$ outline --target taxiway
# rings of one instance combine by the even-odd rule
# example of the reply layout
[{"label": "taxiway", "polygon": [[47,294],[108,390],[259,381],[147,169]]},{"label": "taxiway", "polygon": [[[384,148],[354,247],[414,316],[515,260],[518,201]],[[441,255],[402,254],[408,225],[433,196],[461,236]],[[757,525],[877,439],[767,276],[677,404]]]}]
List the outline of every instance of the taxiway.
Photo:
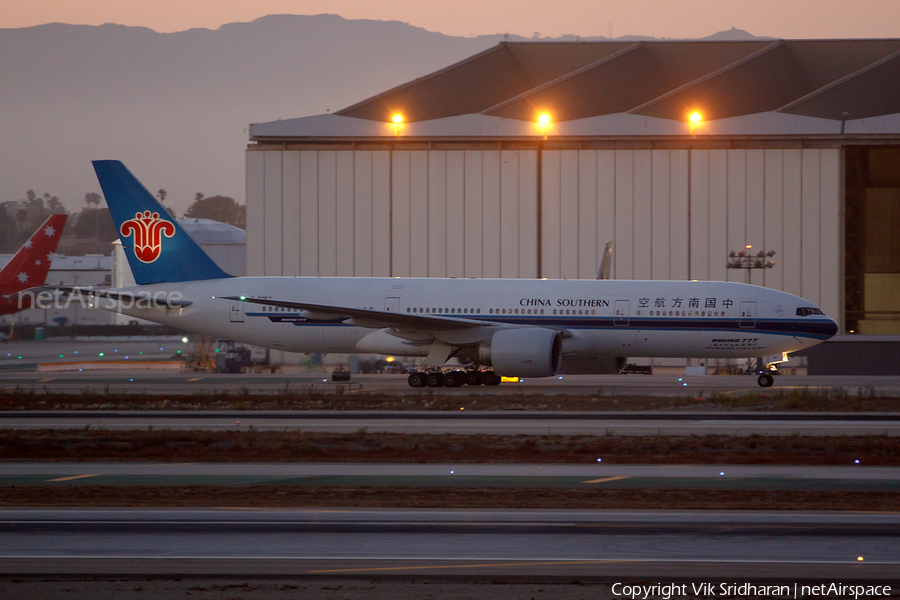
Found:
[{"label": "taxiway", "polygon": [[108,575],[124,574],[185,575],[314,575],[369,576],[423,575],[564,576],[592,578],[648,576],[707,577],[785,577],[896,581],[900,566],[900,515],[787,512],[570,511],[288,510],[97,510],[5,509],[0,512],[0,564],[1,574]]}]

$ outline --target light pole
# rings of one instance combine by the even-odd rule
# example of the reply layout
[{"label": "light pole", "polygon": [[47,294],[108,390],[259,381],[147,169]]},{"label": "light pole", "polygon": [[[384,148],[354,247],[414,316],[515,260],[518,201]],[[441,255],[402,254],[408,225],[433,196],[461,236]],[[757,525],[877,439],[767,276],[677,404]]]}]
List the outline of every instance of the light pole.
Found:
[{"label": "light pole", "polygon": [[747,245],[744,250],[737,252],[733,250],[729,252],[729,257],[726,263],[726,268],[731,269],[745,269],[747,274],[747,284],[751,283],[751,271],[755,269],[769,269],[775,266],[775,262],[766,258],[770,259],[777,253],[773,250],[766,251],[760,250],[754,255],[752,252],[752,245]]}]

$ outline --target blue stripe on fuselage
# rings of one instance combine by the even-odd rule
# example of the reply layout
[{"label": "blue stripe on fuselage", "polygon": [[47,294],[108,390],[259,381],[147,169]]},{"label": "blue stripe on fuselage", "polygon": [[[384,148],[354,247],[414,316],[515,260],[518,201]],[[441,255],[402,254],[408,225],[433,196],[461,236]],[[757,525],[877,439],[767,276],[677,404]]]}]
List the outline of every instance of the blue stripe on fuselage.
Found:
[{"label": "blue stripe on fuselage", "polygon": [[[482,319],[483,315],[449,315],[437,313],[431,316],[446,318],[463,318],[484,320],[485,324],[527,325],[566,329],[593,329],[659,331],[714,331],[753,334],[767,334],[804,337],[808,338],[826,340],[834,335],[834,322],[818,320],[814,321],[794,319],[761,319],[757,318],[753,327],[740,327],[740,319],[725,319],[717,318],[707,319],[649,318],[643,317],[629,318],[629,325],[616,325],[613,317],[599,317],[594,316],[578,317],[549,317],[545,315],[529,316],[499,316],[493,315],[488,319]],[[273,315],[266,313],[247,313],[247,316],[265,316],[272,322],[288,323],[297,326],[348,326],[340,319],[328,321],[310,320],[297,314],[286,313],[278,315]]]}]

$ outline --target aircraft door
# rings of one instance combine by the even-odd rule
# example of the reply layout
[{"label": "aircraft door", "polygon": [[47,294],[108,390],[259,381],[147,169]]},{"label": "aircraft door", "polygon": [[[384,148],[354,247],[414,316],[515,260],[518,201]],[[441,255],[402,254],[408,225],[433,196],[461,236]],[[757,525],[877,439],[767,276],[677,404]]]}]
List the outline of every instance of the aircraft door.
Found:
[{"label": "aircraft door", "polygon": [[387,297],[385,300],[385,312],[399,313],[400,307],[400,297]]},{"label": "aircraft door", "polygon": [[630,300],[616,300],[615,305],[614,326],[629,326],[630,306]]},{"label": "aircraft door", "polygon": [[742,301],[740,307],[740,328],[755,328],[756,324],[756,309],[757,303],[754,301]]},{"label": "aircraft door", "polygon": [[230,301],[230,322],[235,323],[244,323],[244,302],[238,301]]}]

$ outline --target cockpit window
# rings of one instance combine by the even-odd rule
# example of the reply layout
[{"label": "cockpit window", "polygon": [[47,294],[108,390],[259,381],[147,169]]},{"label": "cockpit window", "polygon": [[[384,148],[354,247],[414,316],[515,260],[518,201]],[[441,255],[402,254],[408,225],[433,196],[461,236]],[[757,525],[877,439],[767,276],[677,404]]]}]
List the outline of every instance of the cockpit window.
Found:
[{"label": "cockpit window", "polygon": [[803,317],[811,315],[820,315],[824,314],[822,310],[814,307],[799,307],[796,311],[796,315]]}]

